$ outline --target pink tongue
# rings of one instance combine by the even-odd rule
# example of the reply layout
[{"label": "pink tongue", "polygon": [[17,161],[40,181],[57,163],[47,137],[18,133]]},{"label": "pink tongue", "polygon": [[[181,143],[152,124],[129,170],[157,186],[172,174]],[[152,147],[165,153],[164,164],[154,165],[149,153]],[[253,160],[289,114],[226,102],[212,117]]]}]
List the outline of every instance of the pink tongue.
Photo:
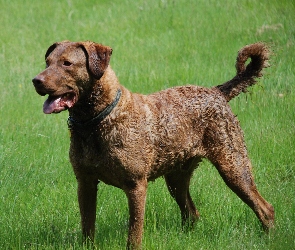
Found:
[{"label": "pink tongue", "polygon": [[44,102],[43,109],[43,111],[45,114],[58,113],[64,110],[65,110],[65,108],[62,104],[61,99],[61,97],[54,98],[50,97]]}]

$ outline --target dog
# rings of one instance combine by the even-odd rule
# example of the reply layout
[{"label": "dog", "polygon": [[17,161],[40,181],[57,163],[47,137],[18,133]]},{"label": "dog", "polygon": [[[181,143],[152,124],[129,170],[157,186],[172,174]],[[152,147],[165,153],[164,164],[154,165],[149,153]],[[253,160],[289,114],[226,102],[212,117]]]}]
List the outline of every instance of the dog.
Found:
[{"label": "dog", "polygon": [[[179,206],[183,225],[192,224],[200,217],[189,192],[190,180],[194,171],[204,157],[214,165],[229,188],[252,209],[265,229],[274,228],[274,208],[259,193],[254,182],[250,162],[239,122],[227,102],[242,92],[246,92],[248,87],[256,83],[258,78],[262,76],[262,70],[268,66],[270,52],[266,44],[260,42],[245,46],[238,53],[236,64],[237,75],[223,84],[208,88],[189,85],[171,88],[147,95],[132,93],[120,84],[109,63],[112,52],[110,47],[88,41],[84,42],[63,41],[55,43],[49,47],[45,55],[46,69],[32,80],[37,93],[42,96],[49,95],[43,106],[44,113],[49,114],[69,110],[68,124],[71,135],[69,155],[78,184],[78,200],[80,209],[83,238],[94,240],[97,197],[97,185],[100,181],[122,189],[127,196],[129,209],[129,230],[127,242],[127,249],[136,249],[141,248],[146,197],[148,183],[163,175],[169,191]],[[250,57],[252,61],[246,66],[246,62]]]}]

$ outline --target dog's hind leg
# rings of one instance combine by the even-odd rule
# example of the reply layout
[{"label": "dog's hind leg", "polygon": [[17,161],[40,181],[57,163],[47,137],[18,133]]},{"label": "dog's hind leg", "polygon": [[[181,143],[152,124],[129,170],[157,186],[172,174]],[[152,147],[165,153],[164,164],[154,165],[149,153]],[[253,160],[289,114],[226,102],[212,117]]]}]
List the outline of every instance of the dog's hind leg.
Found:
[{"label": "dog's hind leg", "polygon": [[[263,228],[266,230],[274,226],[274,210],[271,204],[268,203],[260,194],[257,189],[252,176],[250,162],[245,162],[241,165],[237,162],[238,161],[229,163],[227,162],[219,161],[214,163],[220,174],[225,182],[229,188],[239,196],[255,213],[258,218],[262,224]],[[234,161],[236,160],[233,158]]]},{"label": "dog's hind leg", "polygon": [[189,187],[191,178],[194,170],[199,161],[190,161],[186,163],[180,171],[171,172],[165,175],[166,184],[171,195],[176,201],[181,211],[182,225],[184,227],[188,225],[189,227],[193,226],[194,222],[199,218],[199,213],[196,208],[190,194]]},{"label": "dog's hind leg", "polygon": [[[214,134],[215,144],[209,149],[208,158],[215,166],[228,187],[239,196],[241,200],[245,202],[255,213],[262,224],[263,227],[266,231],[274,226],[274,210],[271,204],[268,203],[259,193],[255,184],[251,169],[252,169],[250,161],[248,157],[246,148],[244,144],[242,136],[238,137],[232,137],[232,134],[227,138],[223,136],[223,141],[217,139],[216,134],[218,137],[218,132]],[[230,140],[229,138],[235,138]]]}]

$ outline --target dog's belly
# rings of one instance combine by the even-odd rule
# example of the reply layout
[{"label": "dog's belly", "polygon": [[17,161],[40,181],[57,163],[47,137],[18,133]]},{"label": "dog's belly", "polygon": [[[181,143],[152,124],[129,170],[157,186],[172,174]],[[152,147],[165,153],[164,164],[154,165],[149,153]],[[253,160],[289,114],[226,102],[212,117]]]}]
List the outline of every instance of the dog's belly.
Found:
[{"label": "dog's belly", "polygon": [[126,138],[116,138],[117,143],[105,144],[99,139],[93,135],[86,140],[78,135],[73,135],[71,139],[70,158],[73,168],[77,178],[84,175],[90,175],[95,177],[107,184],[115,186],[124,189],[124,186],[132,180],[144,178],[149,181],[157,178],[169,172],[179,170],[184,171],[190,167],[193,159],[201,157],[203,153],[200,146],[200,138],[182,134],[180,132],[170,136],[164,135],[153,140],[148,136],[142,136],[128,135],[133,139],[131,144]]}]

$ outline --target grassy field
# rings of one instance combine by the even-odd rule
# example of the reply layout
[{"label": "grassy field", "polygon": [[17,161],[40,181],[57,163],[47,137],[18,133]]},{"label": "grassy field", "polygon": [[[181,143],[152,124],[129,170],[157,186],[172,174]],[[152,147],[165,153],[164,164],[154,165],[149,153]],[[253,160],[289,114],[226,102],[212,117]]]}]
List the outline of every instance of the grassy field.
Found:
[{"label": "grassy field", "polygon": [[[276,209],[276,229],[269,234],[263,233],[254,213],[227,188],[216,171],[209,162],[204,161],[193,177],[191,191],[197,207],[202,217],[193,231],[184,234],[180,229],[180,214],[176,204],[169,195],[162,178],[149,185],[144,230],[143,249],[294,249],[295,243],[295,62],[295,25],[294,21],[295,5],[294,0],[226,0],[222,1],[212,0],[145,0],[81,1],[76,0],[58,1],[0,0],[0,179],[0,249],[82,249],[79,212],[76,196],[76,181],[68,160],[69,139],[66,122],[67,112],[56,115],[43,115],[42,110],[44,99],[35,93],[31,79],[44,68],[44,53],[53,42],[64,40],[91,40],[113,47],[111,63],[122,84],[135,92],[149,93],[173,86],[188,84],[214,86],[230,79],[235,73],[234,65],[237,51],[246,44],[261,41],[268,42],[273,51],[271,67],[266,70],[264,78],[247,95],[243,94],[231,102],[231,106],[241,122],[250,156],[253,164],[256,182],[260,192]],[[123,191],[101,183],[97,207],[96,240],[97,249],[125,249],[128,217],[127,200]]]}]

